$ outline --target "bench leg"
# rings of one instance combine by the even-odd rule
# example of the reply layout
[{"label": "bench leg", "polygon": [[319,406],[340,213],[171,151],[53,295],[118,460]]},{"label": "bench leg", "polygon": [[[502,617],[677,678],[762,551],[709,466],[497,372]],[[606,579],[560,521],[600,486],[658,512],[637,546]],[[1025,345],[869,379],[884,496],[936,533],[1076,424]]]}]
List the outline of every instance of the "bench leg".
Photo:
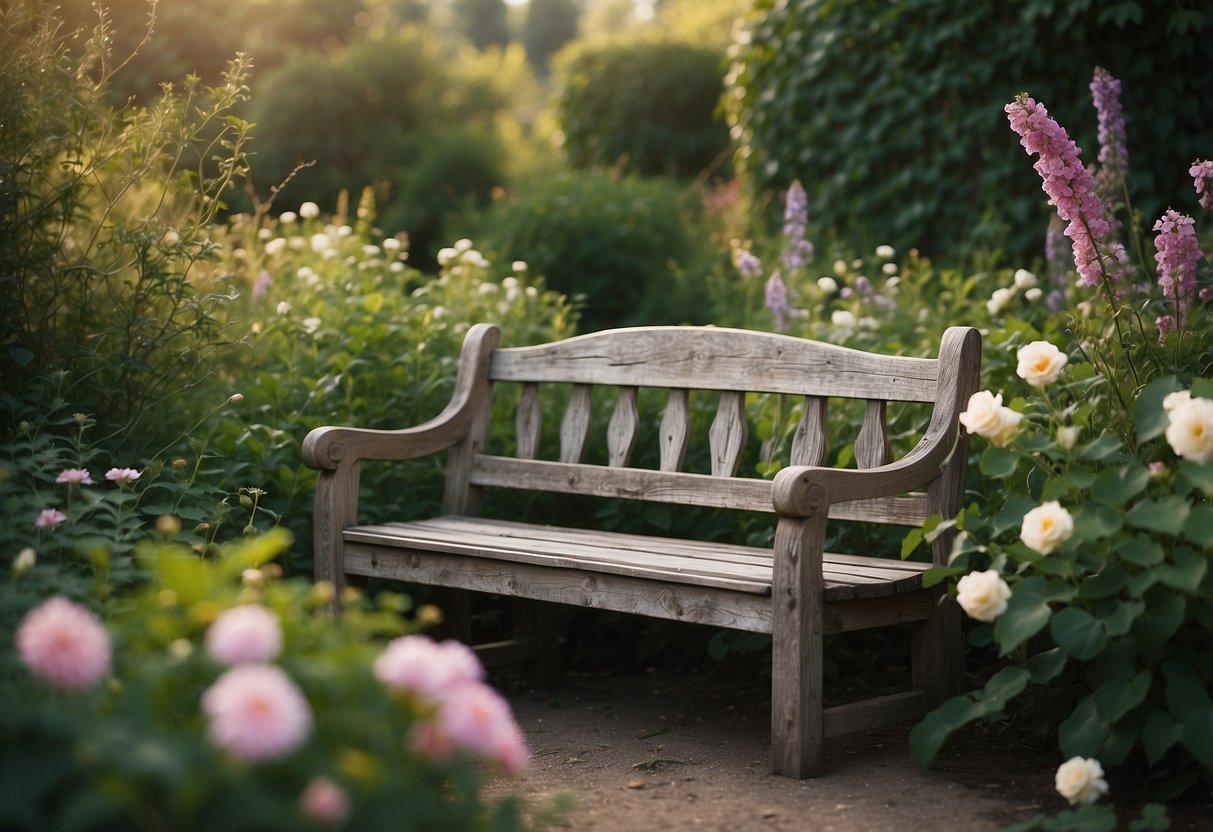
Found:
[{"label": "bench leg", "polygon": [[934,612],[931,618],[912,624],[911,660],[912,682],[914,689],[926,691],[930,706],[935,707],[963,692],[963,643],[958,606],[945,597],[941,590],[936,590]]},{"label": "bench leg", "polygon": [[823,687],[823,616],[824,590],[820,574],[826,517],[822,516],[805,519],[781,517],[776,530],[773,594],[774,613],[772,643],[771,767],[774,773],[800,779],[819,776],[822,770],[824,750]]},{"label": "bench leg", "polygon": [[514,638],[518,641],[533,646],[535,653],[533,658],[528,662],[527,679],[530,684],[538,688],[548,688],[557,686],[561,679],[559,663],[559,621],[557,609],[553,604],[527,599],[515,598],[512,605]]},{"label": "bench leg", "polygon": [[435,591],[434,602],[443,612],[443,620],[437,631],[440,637],[454,639],[468,645],[472,645],[471,612],[471,591],[445,587],[437,587]]}]

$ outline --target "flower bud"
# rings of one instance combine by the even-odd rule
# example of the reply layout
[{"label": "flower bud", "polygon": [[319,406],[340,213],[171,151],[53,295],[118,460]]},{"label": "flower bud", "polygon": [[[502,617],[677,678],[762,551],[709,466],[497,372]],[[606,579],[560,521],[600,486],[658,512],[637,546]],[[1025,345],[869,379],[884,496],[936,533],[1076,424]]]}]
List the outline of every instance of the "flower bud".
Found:
[{"label": "flower bud", "polygon": [[177,535],[181,531],[182,525],[180,521],[177,517],[170,515],[160,515],[156,521],[156,527],[158,531],[165,540],[170,540]]},{"label": "flower bud", "polygon": [[12,566],[12,572],[14,577],[20,577],[30,571],[36,563],[37,559],[36,553],[34,549],[30,547],[25,547],[14,560]]}]

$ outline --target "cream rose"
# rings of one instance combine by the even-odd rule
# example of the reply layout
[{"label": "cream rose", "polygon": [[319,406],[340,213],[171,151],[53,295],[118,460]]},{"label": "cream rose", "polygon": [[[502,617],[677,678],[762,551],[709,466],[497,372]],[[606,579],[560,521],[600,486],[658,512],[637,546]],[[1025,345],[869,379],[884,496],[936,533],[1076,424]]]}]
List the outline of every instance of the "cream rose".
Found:
[{"label": "cream rose", "polygon": [[988,391],[979,391],[970,397],[966,410],[958,416],[960,423],[971,433],[985,437],[998,447],[1005,446],[1014,436],[1022,419],[1022,415],[1002,405],[1002,396],[993,394]]},{"label": "cream rose", "polygon": [[967,615],[979,621],[992,622],[1005,611],[1012,593],[1008,585],[997,570],[990,569],[983,572],[972,572],[960,578],[957,584],[958,595],[956,599]]},{"label": "cream rose", "polygon": [[1030,510],[1023,518],[1020,537],[1024,544],[1038,553],[1047,555],[1059,548],[1073,534],[1073,520],[1069,512],[1056,501],[1050,501]]},{"label": "cream rose", "polygon": [[1017,353],[1017,375],[1033,387],[1042,387],[1055,381],[1068,360],[1067,356],[1052,344],[1046,341],[1035,341],[1020,348]]},{"label": "cream rose", "polygon": [[1109,790],[1101,764],[1095,759],[1075,756],[1058,767],[1055,776],[1055,786],[1057,791],[1072,804],[1089,804],[1095,802]]},{"label": "cream rose", "polygon": [[[1213,459],[1213,400],[1200,398],[1182,398],[1173,402],[1168,413],[1169,423],[1165,433],[1166,439],[1173,451],[1179,456],[1202,463]],[[1164,399],[1164,409],[1168,405]]]},{"label": "cream rose", "polygon": [[1172,412],[1176,407],[1191,400],[1191,393],[1187,390],[1184,390],[1171,393],[1164,397],[1162,404],[1164,411],[1168,413]]}]

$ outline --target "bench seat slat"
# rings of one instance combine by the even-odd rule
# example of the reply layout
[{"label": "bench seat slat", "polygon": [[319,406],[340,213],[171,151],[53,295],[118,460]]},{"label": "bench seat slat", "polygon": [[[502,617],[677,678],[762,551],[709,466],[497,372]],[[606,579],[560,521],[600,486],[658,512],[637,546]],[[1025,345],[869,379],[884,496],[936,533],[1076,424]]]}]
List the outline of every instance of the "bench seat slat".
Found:
[{"label": "bench seat slat", "polygon": [[[453,516],[413,522],[347,528],[345,541],[410,551],[458,553],[493,560],[644,578],[666,583],[695,585],[763,595],[771,593],[772,557],[768,550],[717,543],[701,543],[657,537],[602,532]],[[823,569],[827,602],[887,596],[920,589],[920,575],[927,565],[851,555],[826,554]]]}]

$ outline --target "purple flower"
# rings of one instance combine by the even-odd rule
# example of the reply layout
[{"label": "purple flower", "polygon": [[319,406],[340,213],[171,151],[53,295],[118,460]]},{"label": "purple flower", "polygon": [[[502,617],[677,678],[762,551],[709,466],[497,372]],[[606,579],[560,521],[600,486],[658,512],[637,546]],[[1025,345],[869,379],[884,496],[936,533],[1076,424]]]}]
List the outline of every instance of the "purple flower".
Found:
[{"label": "purple flower", "polygon": [[1195,190],[1199,196],[1200,205],[1207,210],[1213,210],[1213,161],[1196,160],[1188,172],[1193,177]]},{"label": "purple flower", "polygon": [[1125,122],[1120,99],[1121,82],[1102,67],[1096,67],[1090,88],[1098,119],[1098,140],[1100,144],[1099,163],[1109,171],[1123,176],[1127,172],[1128,160]]},{"label": "purple flower", "polygon": [[1068,223],[1065,233],[1071,239],[1074,259],[1081,286],[1096,286],[1102,278],[1117,279],[1122,267],[1110,240],[1111,226],[1107,219],[1103,204],[1094,189],[1093,176],[1081,165],[1079,149],[1060,125],[1048,115],[1046,108],[1024,94],[1005,107],[1011,128],[1021,136],[1021,143],[1028,153],[1039,155],[1034,167],[1042,179],[1042,187],[1061,219]]},{"label": "purple flower", "polygon": [[258,300],[266,295],[273,283],[272,277],[267,270],[261,270],[253,285],[252,291],[254,300]]},{"label": "purple flower", "polygon": [[779,270],[774,270],[765,285],[765,302],[775,321],[775,327],[777,331],[784,331],[786,316],[789,309],[786,288],[781,278]]},{"label": "purple flower", "polygon": [[1182,314],[1196,296],[1196,268],[1203,255],[1195,234],[1193,218],[1169,209],[1154,225],[1156,253],[1155,258],[1159,275],[1158,281],[1165,297],[1174,299],[1177,307],[1177,323],[1182,323]]},{"label": "purple flower", "polygon": [[804,266],[811,262],[814,251],[813,244],[805,238],[808,216],[808,205],[807,194],[798,179],[790,185],[785,200],[784,223],[781,231],[785,239],[784,249],[782,253],[782,263],[787,270],[794,270]]},{"label": "purple flower", "polygon": [[745,249],[737,248],[734,253],[734,264],[740,274],[743,278],[753,278],[758,276],[762,271],[762,265],[761,260],[750,251]]}]

